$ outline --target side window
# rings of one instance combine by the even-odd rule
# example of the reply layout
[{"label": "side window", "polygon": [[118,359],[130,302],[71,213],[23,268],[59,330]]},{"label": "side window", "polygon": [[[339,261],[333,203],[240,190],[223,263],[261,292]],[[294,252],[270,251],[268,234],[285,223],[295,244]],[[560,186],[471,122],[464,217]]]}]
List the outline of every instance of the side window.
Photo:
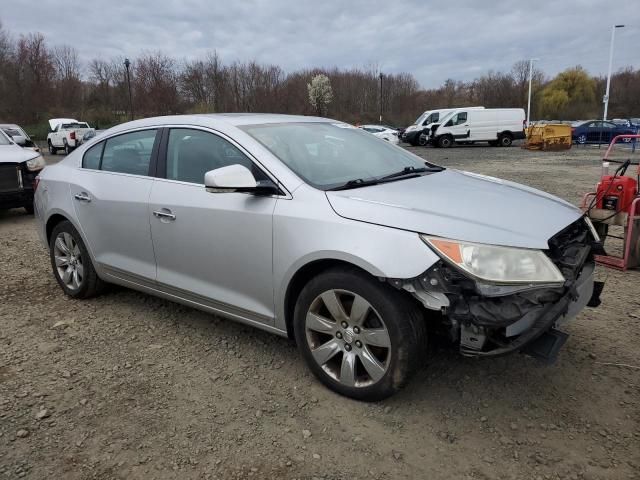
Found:
[{"label": "side window", "polygon": [[458,112],[451,120],[451,125],[459,125],[464,124],[467,120],[467,112]]},{"label": "side window", "polygon": [[204,184],[204,175],[208,171],[235,164],[240,164],[250,169],[257,180],[263,180],[267,178],[261,170],[233,144],[215,134],[199,130],[189,129],[171,129],[169,133],[166,161],[166,178],[168,179],[200,184]]},{"label": "side window", "polygon": [[438,122],[439,118],[439,112],[435,112],[437,113],[433,113],[428,116],[423,123],[423,125],[427,125],[429,124]]},{"label": "side window", "polygon": [[82,164],[83,168],[99,170],[100,166],[100,162],[104,145],[104,142],[100,142],[99,144],[93,146],[86,151],[83,157]]},{"label": "side window", "polygon": [[145,130],[124,134],[107,139],[105,145],[102,157],[101,170],[115,172],[139,175],[148,175],[150,160],[157,131],[158,130]]}]

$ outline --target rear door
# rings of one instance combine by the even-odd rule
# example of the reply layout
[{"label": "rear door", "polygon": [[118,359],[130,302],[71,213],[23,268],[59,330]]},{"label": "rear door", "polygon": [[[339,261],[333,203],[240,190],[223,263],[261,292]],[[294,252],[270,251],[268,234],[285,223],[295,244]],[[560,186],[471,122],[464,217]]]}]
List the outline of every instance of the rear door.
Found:
[{"label": "rear door", "polygon": [[129,280],[155,281],[156,268],[152,245],[149,221],[148,204],[153,179],[149,174],[153,166],[152,160],[157,154],[159,139],[158,129],[144,129],[117,135],[97,144],[85,152],[82,166],[71,181],[70,192],[81,228],[97,262],[110,273]]},{"label": "rear door", "polygon": [[272,219],[277,197],[271,196],[258,196],[246,193],[209,193],[204,186],[204,176],[207,171],[234,164],[241,164],[250,169],[257,180],[265,180],[267,176],[250,157],[228,138],[207,129],[176,127],[167,130],[159,158],[158,175],[154,182],[150,199],[150,221],[157,266],[157,280],[165,290],[174,290],[177,295],[239,317],[258,319],[261,323],[273,324],[274,313],[272,277]]}]

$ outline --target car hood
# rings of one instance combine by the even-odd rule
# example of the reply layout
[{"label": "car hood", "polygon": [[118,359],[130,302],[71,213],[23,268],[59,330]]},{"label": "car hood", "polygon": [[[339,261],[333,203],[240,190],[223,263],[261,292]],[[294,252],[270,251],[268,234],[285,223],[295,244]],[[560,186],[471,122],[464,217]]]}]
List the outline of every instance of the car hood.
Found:
[{"label": "car hood", "polygon": [[5,163],[21,163],[41,155],[33,150],[21,147],[15,144],[10,145],[4,145],[0,146],[0,164]]},{"label": "car hood", "polygon": [[516,183],[467,172],[448,169],[443,171],[418,177],[348,190],[326,192],[328,200],[336,213],[345,218],[443,237],[481,243],[528,248],[547,249],[549,238],[580,217],[581,211],[566,201],[541,191]]},{"label": "car hood", "polygon": [[56,118],[48,120],[51,130],[55,130],[58,124],[65,123],[75,123],[78,121],[74,119],[64,118]]}]

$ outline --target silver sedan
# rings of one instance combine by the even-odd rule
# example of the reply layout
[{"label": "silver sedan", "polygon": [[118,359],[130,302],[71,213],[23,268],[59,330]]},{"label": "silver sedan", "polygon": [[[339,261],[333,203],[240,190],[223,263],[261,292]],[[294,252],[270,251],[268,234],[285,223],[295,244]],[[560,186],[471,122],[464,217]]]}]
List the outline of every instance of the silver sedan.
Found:
[{"label": "silver sedan", "polygon": [[39,234],[49,250],[53,272],[64,293],[77,299],[98,295],[111,282],[224,316],[295,340],[312,372],[327,386],[344,395],[364,400],[378,400],[394,393],[405,384],[427,351],[427,335],[441,333],[463,356],[490,357],[521,351],[552,361],[567,336],[558,328],[588,304],[597,305],[600,286],[594,279],[593,250],[599,246],[596,233],[578,209],[551,195],[509,182],[439,167],[350,125],[335,120],[299,116],[232,114],[161,117],[130,122],[106,131],[40,174],[35,200]]}]

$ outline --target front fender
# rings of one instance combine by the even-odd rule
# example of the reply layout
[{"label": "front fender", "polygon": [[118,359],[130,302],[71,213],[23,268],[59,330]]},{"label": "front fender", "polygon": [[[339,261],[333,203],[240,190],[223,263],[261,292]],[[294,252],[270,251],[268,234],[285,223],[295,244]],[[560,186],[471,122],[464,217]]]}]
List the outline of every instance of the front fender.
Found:
[{"label": "front fender", "polygon": [[284,200],[277,203],[274,213],[274,249],[273,258],[275,327],[286,329],[285,316],[285,298],[290,283],[296,273],[307,264],[320,260],[339,260],[356,266],[376,277],[401,279],[415,278],[439,260],[438,256],[424,244],[417,233],[344,218],[339,216],[333,211],[324,193],[310,188],[296,189],[294,201]]}]

